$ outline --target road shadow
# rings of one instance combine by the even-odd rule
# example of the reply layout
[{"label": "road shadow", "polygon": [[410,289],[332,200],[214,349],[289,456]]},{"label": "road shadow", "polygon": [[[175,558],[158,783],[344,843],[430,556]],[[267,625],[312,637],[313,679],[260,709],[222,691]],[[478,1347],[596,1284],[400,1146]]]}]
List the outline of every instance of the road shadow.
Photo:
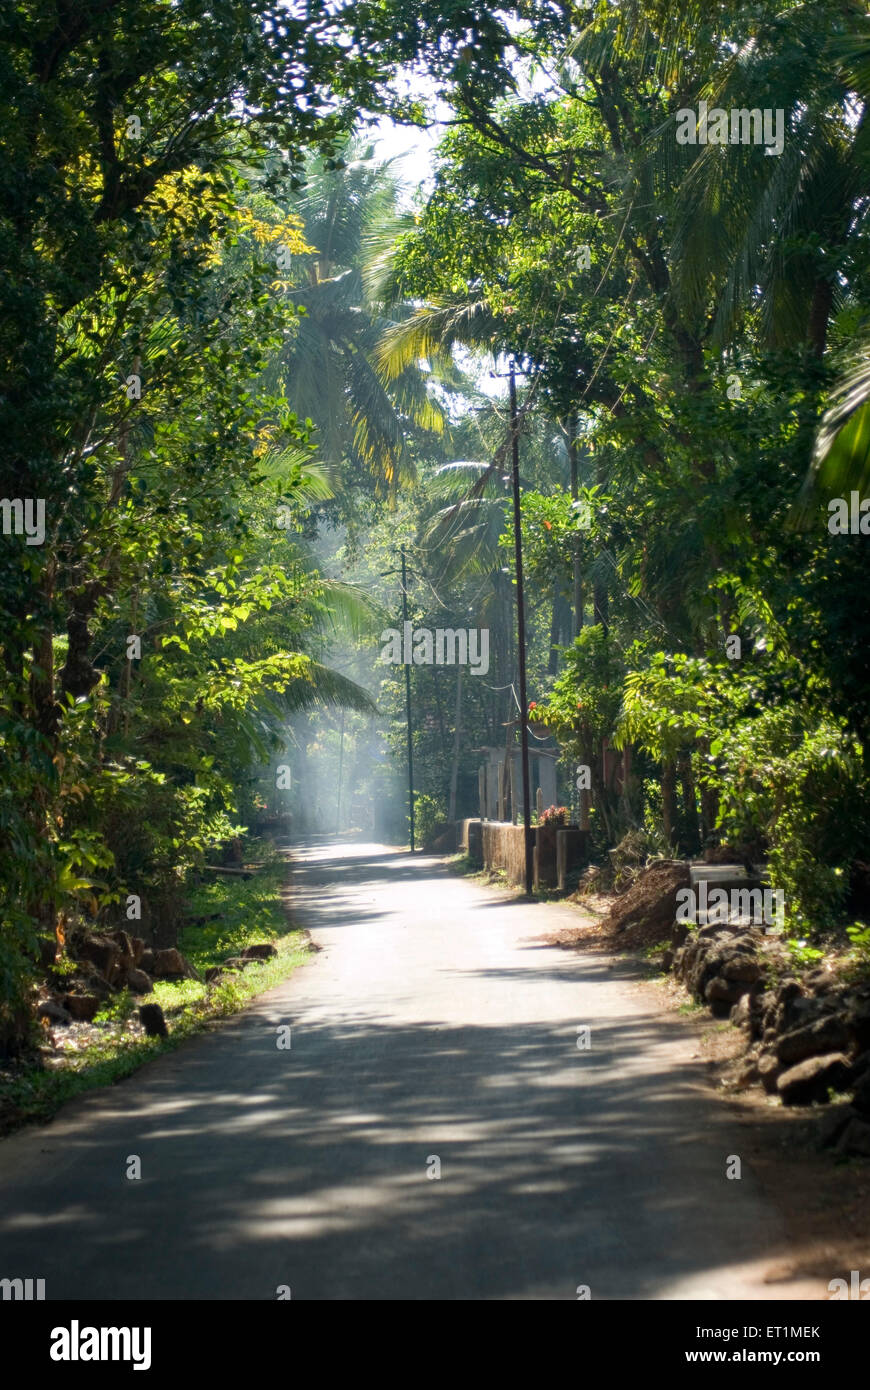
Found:
[{"label": "road shadow", "polygon": [[[56,1154],[58,1172],[18,1175],[14,1208],[0,1219],[0,1261],[4,1272],[46,1277],[48,1299],[275,1298],[278,1285],[290,1285],[294,1299],[574,1298],[581,1283],[600,1299],[668,1298],[685,1279],[703,1276],[715,1290],[721,1268],[785,1253],[776,1230],[761,1214],[752,1181],[728,1182],[724,1174],[733,1143],[725,1117],[699,1102],[701,1068],[651,1066],[649,1054],[660,1041],[660,1020],[652,1015],[592,1028],[590,1050],[578,1051],[575,1027],[391,1026],[363,1008],[349,1021],[296,1024],[284,1006],[261,1007],[119,1085],[111,1098],[93,1097],[41,1132],[41,1147]],[[141,1158],[141,1180],[124,1176],[131,1154]],[[276,1047],[277,1029],[291,1025],[291,1049]]]},{"label": "road shadow", "polygon": [[[47,1299],[274,1299],[280,1285],[300,1299],[576,1299],[578,1286],[589,1286],[593,1299],[672,1299],[733,1297],[742,1265],[796,1256],[745,1162],[739,1182],[726,1176],[736,1150],[733,1120],[706,1090],[704,1062],[680,1060],[671,1045],[679,1025],[650,1009],[625,1016],[534,1021],[538,987],[610,983],[606,957],[555,953],[549,963],[532,954],[522,967],[454,966],[445,958],[438,973],[470,982],[469,999],[503,987],[529,990],[525,1022],[510,1024],[390,1018],[376,1000],[339,1001],[293,978],[214,1031],[157,1060],[110,1090],[74,1102],[43,1130],[15,1135],[0,1146],[0,1178],[8,1196],[0,1221],[0,1276],[45,1278]],[[426,874],[436,889],[445,867],[388,850],[355,856],[331,846],[329,858],[295,860],[294,893],[304,895],[306,924],[350,925],[386,915],[361,904],[354,888]],[[128,1178],[132,1157],[140,1160],[142,1177]]]}]

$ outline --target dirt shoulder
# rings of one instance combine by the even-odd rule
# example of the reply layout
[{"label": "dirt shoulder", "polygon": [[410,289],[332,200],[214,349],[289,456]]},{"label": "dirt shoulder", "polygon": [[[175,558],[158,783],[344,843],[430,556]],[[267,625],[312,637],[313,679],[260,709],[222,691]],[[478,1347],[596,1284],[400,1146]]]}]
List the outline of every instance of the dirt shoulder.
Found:
[{"label": "dirt shoulder", "polygon": [[684,986],[645,957],[643,948],[655,944],[641,928],[635,934],[630,927],[618,934],[607,917],[613,898],[592,898],[587,905],[569,904],[577,912],[578,926],[546,933],[546,941],[569,950],[611,954],[621,973],[649,998],[651,1006],[679,1018],[693,1040],[705,1083],[730,1111],[743,1136],[740,1152],[771,1204],[781,1212],[795,1255],[788,1261],[772,1265],[767,1277],[768,1283],[788,1282],[800,1277],[828,1280],[855,1270],[870,1278],[870,1160],[844,1156],[819,1147],[820,1131],[843,1105],[784,1107],[778,1099],[755,1089],[736,1091],[734,1087],[746,1046],[745,1035],[728,1021],[717,1020],[694,1001]]}]

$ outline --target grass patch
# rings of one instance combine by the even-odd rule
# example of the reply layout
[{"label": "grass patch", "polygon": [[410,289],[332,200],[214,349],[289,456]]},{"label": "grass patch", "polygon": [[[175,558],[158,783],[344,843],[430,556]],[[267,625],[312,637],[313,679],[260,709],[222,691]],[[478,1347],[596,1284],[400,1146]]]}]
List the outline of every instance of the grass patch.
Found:
[{"label": "grass patch", "polygon": [[491,869],[484,867],[478,862],[470,859],[465,853],[454,856],[445,861],[449,871],[469,879],[484,886],[509,887],[517,886],[510,883],[506,871],[500,868],[496,869]]},{"label": "grass patch", "polygon": [[653,961],[659,960],[670,947],[670,941],[665,939],[647,946],[643,950],[642,954],[646,960]]},{"label": "grass patch", "polygon": [[503,870],[491,870],[484,867],[477,861],[473,860],[466,854],[460,854],[447,860],[446,865],[449,871],[477,882],[486,885],[501,883],[507,883],[507,876]]},{"label": "grass patch", "polygon": [[460,853],[449,858],[445,862],[449,871],[458,875],[473,877],[480,873],[480,865],[469,857],[467,853]]},{"label": "grass patch", "polygon": [[[194,887],[186,901],[189,922],[179,934],[179,948],[200,974],[251,945],[268,940],[276,942],[278,954],[210,987],[195,980],[155,981],[153,994],[135,998],[125,990],[112,997],[97,1018],[99,1032],[89,1028],[84,1038],[76,1037],[51,1057],[45,1069],[32,1064],[12,1067],[0,1079],[0,1133],[5,1134],[27,1123],[45,1122],[67,1101],[87,1091],[121,1081],[149,1061],[178,1047],[184,1040],[207,1029],[214,1020],[239,1012],[251,999],[285,980],[309,955],[306,934],[290,922],[280,896],[287,867],[278,852],[261,853],[258,846],[258,858],[268,858],[265,867],[250,880],[223,878]],[[149,1038],[134,1030],[139,1003],[156,1002],[162,1006],[170,1032],[169,1038]],[[56,1029],[56,1040],[64,1045],[66,1029]]]},{"label": "grass patch", "polygon": [[[467,853],[460,853],[445,860],[446,866],[451,873],[468,878],[484,886],[504,887],[522,891],[523,885],[511,882],[505,870],[501,869],[488,869],[481,866],[479,862],[471,860]],[[555,885],[545,885],[541,884],[531,895],[532,899],[539,902],[562,902],[572,889],[559,890]],[[579,876],[575,875],[575,886]]]}]

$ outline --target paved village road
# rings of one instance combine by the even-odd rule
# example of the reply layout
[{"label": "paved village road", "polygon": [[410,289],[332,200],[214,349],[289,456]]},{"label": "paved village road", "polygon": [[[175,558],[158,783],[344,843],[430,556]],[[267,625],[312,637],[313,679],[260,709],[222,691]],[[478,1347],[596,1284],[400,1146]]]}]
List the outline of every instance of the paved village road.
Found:
[{"label": "paved village road", "polygon": [[[740,1182],[725,1179],[727,1155],[739,1152],[739,1132],[726,1107],[704,1088],[694,1040],[680,1019],[657,1013],[650,990],[621,977],[604,956],[565,952],[536,940],[542,931],[579,918],[569,907],[518,903],[448,873],[439,861],[371,845],[322,843],[295,852],[293,907],[322,949],[289,980],[225,1025],[149,1065],[124,1083],[72,1103],[49,1125],[0,1142],[0,1277],[45,1277],[48,1299],[275,1299],[278,1285],[290,1285],[293,1299],[574,1299],[581,1284],[597,1299],[825,1298],[821,1283],[764,1284],[764,1274],[790,1254],[776,1212],[762,1200],[747,1162]],[[142,1179],[126,1179],[127,1156],[141,1156]],[[278,1028],[291,1026],[291,1049],[277,1049]],[[577,1048],[579,1026],[591,1027],[591,1049]]]}]

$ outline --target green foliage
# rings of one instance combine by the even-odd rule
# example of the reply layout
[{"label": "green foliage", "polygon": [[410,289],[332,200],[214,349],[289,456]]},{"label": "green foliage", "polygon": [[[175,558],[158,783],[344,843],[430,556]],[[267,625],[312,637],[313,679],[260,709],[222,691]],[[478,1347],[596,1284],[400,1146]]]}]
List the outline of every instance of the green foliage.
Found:
[{"label": "green foliage", "polygon": [[[579,514],[569,493],[557,485],[548,496],[536,491],[526,492],[522,498],[522,526],[524,563],[530,578],[551,587],[556,583],[565,587],[576,553],[582,557],[590,550],[592,530],[580,528]],[[587,507],[591,518],[598,503],[597,488],[582,490],[578,500],[579,505]],[[512,554],[514,543],[513,519],[509,519],[500,539],[501,547]]]},{"label": "green foliage", "polygon": [[[59,23],[49,7],[13,5],[0,19],[2,125],[0,324],[0,494],[45,499],[46,540],[32,547],[9,535],[0,548],[0,1050],[24,1045],[36,942],[65,914],[103,925],[132,891],[170,926],[179,919],[190,877],[215,847],[279,805],[269,782],[280,759],[310,750],[353,767],[380,708],[390,760],[372,756],[368,793],[396,794],[406,738],[403,673],[377,668],[377,630],[399,621],[396,546],[408,549],[408,616],[416,625],[487,628],[492,658],[486,679],[417,665],[410,671],[419,828],[475,807],[477,750],[502,748],[516,712],[516,619],[505,402],[473,378],[511,356],[518,360],[530,723],[592,773],[590,825],[602,850],[638,828],[659,848],[726,838],[769,860],[796,941],[845,922],[847,882],[870,822],[870,633],[863,537],[831,536],[825,523],[826,492],[862,486],[867,474],[868,241],[866,234],[866,17],[851,5],[609,3],[582,9],[526,5],[521,25],[475,0],[410,11],[404,0],[309,5],[274,25],[258,0],[124,0],[105,6],[70,0]],[[423,101],[395,96],[397,71],[416,69],[453,111],[431,185],[407,212],[396,176],[348,133],[386,108],[424,124]],[[785,111],[783,151],[677,143],[676,111],[699,102]],[[235,929],[208,949],[215,960],[235,943]]]},{"label": "green foliage", "polygon": [[[287,920],[280,907],[280,895],[285,873],[283,858],[267,856],[267,865],[250,880],[241,884],[226,878],[201,883],[186,898],[187,914],[194,919],[206,919],[184,927],[179,936],[179,947],[201,973],[231,956],[239,956],[247,945],[285,935],[288,929]],[[264,845],[255,849],[260,858],[267,852]]]},{"label": "green foliage", "polygon": [[424,792],[415,794],[414,802],[415,814],[415,827],[421,843],[425,844],[432,836],[437,825],[446,821],[446,804],[440,799]]},{"label": "green foliage", "polygon": [[[284,980],[309,954],[304,934],[289,920],[281,897],[284,883],[283,860],[259,848],[269,862],[251,881],[223,880],[201,884],[185,901],[185,909],[197,922],[184,928],[179,945],[199,973],[262,940],[277,940],[279,954],[211,988],[193,980],[155,981],[153,993],[145,999],[134,999],[126,989],[113,996],[95,1018],[102,1035],[82,1046],[79,1042],[62,1054],[62,1065],[44,1071],[21,1066],[0,1081],[0,1132],[30,1121],[45,1121],[66,1101],[94,1087],[107,1085],[133,1073],[149,1059],[176,1048],[181,1042],[208,1027],[210,1019],[236,1014],[255,995]],[[128,1026],[141,1002],[156,1002],[162,1006],[170,1029],[167,1039],[151,1038],[131,1033]],[[76,964],[61,957],[54,967],[54,974],[76,970]],[[218,920],[198,922],[218,914]]]},{"label": "green foliage", "polygon": [[786,943],[790,958],[796,966],[803,968],[810,967],[823,958],[824,952],[817,948],[809,946],[804,939],[788,938]]},{"label": "green foliage", "polygon": [[536,702],[529,721],[546,724],[558,730],[563,745],[572,755],[581,756],[592,740],[613,735],[622,702],[622,685],[624,662],[616,644],[600,625],[584,628],[566,653],[562,671],[554,683],[551,694],[545,703]]},{"label": "green foliage", "polygon": [[846,927],[846,933],[860,961],[866,965],[870,964],[870,926],[861,922],[856,922]]},{"label": "green foliage", "polygon": [[329,597],[299,539],[311,508],[332,493],[315,456],[309,408],[294,409],[285,373],[269,371],[305,329],[307,314],[282,277],[287,256],[298,265],[314,253],[290,204],[306,159],[318,155],[333,166],[362,102],[371,112],[392,103],[383,86],[394,60],[328,21],[320,1],[278,25],[267,22],[260,0],[89,3],[72,0],[59,19],[43,6],[15,6],[0,18],[1,116],[10,135],[0,161],[0,223],[5,247],[0,289],[0,422],[4,439],[0,494],[43,500],[46,532],[39,546],[6,536],[1,548],[0,831],[10,850],[0,865],[0,1053],[23,1040],[34,931],[51,931],[60,913],[102,920],[127,892],[135,892],[171,930],[189,871],[239,827],[254,769],[284,745],[288,714],[321,701],[372,709],[366,694],[318,661],[321,629],[350,599]]},{"label": "green foliage", "polygon": [[134,998],[126,987],[116,995],[110,998],[105,1007],[95,1014],[94,1023],[117,1023],[123,1025],[131,1018],[137,1006]]},{"label": "green foliage", "polygon": [[753,841],[760,836],[769,847],[771,885],[784,891],[787,928],[792,935],[812,938],[841,921],[851,861],[859,856],[866,841],[870,801],[860,748],[837,722],[817,716],[805,706],[787,704],[759,711],[755,717],[732,724],[718,751],[720,766],[714,777],[722,796],[721,822],[726,838]]}]

